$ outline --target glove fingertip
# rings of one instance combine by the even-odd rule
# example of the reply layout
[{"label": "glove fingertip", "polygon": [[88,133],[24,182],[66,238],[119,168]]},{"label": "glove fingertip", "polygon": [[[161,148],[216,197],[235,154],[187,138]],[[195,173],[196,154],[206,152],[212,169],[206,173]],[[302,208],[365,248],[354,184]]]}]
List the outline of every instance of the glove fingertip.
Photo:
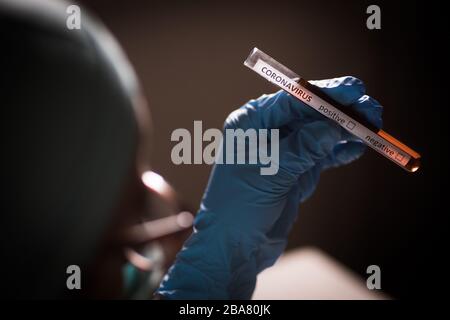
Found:
[{"label": "glove fingertip", "polygon": [[362,114],[369,122],[379,129],[382,127],[382,117],[383,107],[378,101],[368,95],[364,95],[359,98],[357,102],[352,105],[352,106],[357,112]]},{"label": "glove fingertip", "polygon": [[334,152],[338,165],[347,164],[357,159],[362,156],[366,149],[366,147],[364,143],[360,141],[348,141],[337,146],[336,147]]},{"label": "glove fingertip", "polygon": [[349,105],[355,102],[362,96],[365,94],[365,86],[363,82],[359,79],[355,77],[351,76],[344,76],[342,77],[324,80],[314,81],[310,81],[310,83],[318,87],[326,94],[338,102],[345,105]]},{"label": "glove fingertip", "polygon": [[342,141],[335,146],[333,151],[331,155],[323,160],[321,164],[324,170],[325,169],[333,167],[336,167],[347,164],[361,157],[365,150],[366,150],[366,146],[360,140],[356,141],[355,140],[351,141]]}]

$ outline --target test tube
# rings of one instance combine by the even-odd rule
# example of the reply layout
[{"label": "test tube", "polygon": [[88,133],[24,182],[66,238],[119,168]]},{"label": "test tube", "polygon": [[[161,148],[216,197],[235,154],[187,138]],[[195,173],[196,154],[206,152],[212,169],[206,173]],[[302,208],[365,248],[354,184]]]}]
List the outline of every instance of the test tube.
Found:
[{"label": "test tube", "polygon": [[347,108],[322,92],[319,88],[314,86],[291,70],[257,48],[254,48],[243,64],[251,69],[270,82],[284,90],[310,107],[316,110],[326,117],[334,121],[361,140],[373,149],[409,172],[414,172],[419,169],[421,156],[416,152],[384,131],[377,128],[354,112],[347,107]]}]

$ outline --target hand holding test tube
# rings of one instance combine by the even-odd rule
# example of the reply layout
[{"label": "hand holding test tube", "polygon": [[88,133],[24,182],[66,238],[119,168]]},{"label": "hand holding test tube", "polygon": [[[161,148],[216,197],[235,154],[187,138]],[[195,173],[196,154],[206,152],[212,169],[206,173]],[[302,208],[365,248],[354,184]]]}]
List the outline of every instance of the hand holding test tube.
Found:
[{"label": "hand holding test tube", "polygon": [[353,112],[346,110],[343,106],[326,95],[317,88],[301,77],[257,48],[254,48],[244,63],[244,65],[248,67],[272,83],[276,85],[309,106],[335,122],[360,139],[366,144],[407,171],[412,172],[417,171],[420,166],[420,162],[421,156],[416,152],[384,131],[377,128]]}]

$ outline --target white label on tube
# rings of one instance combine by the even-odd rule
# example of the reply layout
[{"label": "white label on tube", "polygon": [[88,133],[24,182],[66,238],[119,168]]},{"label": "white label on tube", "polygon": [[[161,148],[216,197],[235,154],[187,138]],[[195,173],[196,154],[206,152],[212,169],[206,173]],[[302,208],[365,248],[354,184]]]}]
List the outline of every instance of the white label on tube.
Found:
[{"label": "white label on tube", "polygon": [[359,138],[375,150],[403,166],[407,164],[410,159],[409,155],[403,152],[398,148],[357,121],[342,112],[330,104],[308,90],[295,81],[274,68],[262,60],[259,59],[252,69],[267,80],[288,92],[290,94],[296,97],[328,118],[336,122],[345,129]]}]

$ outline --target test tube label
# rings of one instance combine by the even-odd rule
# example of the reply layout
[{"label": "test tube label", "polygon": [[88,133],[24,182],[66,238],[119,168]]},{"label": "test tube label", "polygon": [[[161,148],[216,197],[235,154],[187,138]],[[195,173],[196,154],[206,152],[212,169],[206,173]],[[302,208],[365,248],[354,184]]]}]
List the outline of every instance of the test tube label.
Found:
[{"label": "test tube label", "polygon": [[367,128],[357,121],[343,113],[332,105],[311,92],[289,77],[274,68],[263,60],[259,59],[254,66],[250,68],[269,81],[296,97],[328,118],[336,122],[344,128],[362,140],[374,149],[387,157],[404,166],[409,162],[410,156],[401,151],[400,149]]}]

